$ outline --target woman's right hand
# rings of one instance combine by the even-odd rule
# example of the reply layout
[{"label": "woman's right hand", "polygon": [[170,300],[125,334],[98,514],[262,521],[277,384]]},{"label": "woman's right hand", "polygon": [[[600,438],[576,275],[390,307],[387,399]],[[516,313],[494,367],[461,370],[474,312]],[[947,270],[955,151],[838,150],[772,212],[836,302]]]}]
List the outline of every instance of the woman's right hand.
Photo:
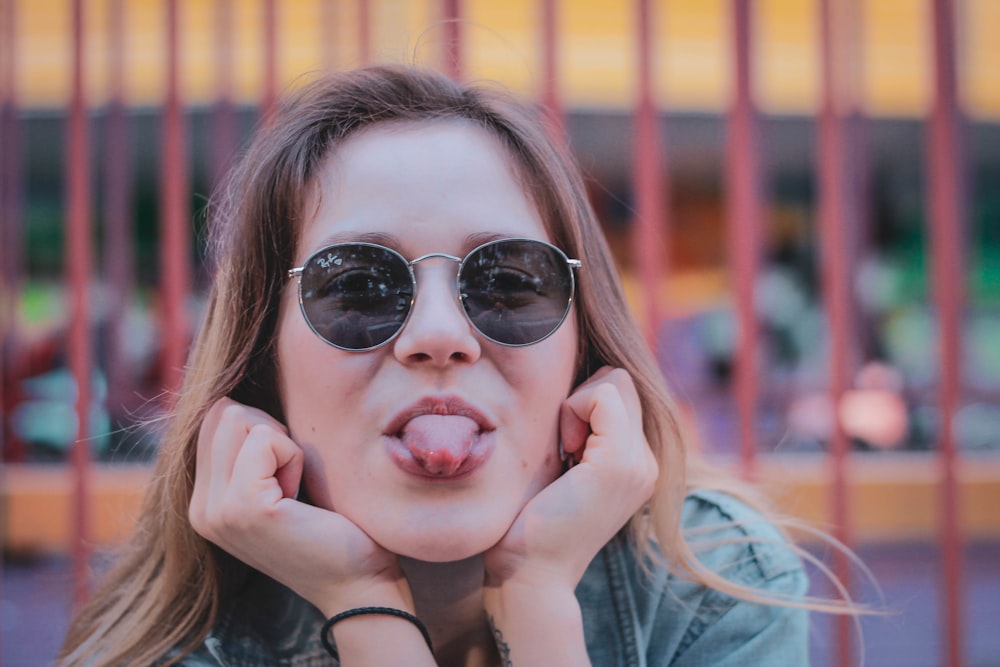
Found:
[{"label": "woman's right hand", "polygon": [[251,566],[286,585],[330,616],[350,608],[365,606],[389,606],[413,612],[412,596],[395,556],[378,545],[343,515],[296,500],[303,473],[304,452],[289,436],[286,428],[266,413],[224,397],[210,407],[199,433],[195,481],[188,518],[197,533]]}]

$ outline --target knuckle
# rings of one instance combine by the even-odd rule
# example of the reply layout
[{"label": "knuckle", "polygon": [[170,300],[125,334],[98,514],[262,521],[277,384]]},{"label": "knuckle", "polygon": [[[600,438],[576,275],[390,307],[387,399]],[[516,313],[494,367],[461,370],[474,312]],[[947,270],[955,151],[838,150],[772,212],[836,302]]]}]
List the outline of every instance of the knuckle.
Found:
[{"label": "knuckle", "polygon": [[611,367],[607,373],[608,380],[617,382],[620,381],[630,381],[630,376],[626,370],[620,367]]},{"label": "knuckle", "polygon": [[227,397],[222,397],[214,402],[209,408],[205,416],[205,420],[208,421],[220,422],[235,403],[235,402]]},{"label": "knuckle", "polygon": [[228,398],[223,398],[215,404],[219,411],[219,416],[221,421],[228,424],[239,423],[246,421],[248,417],[248,412],[246,407]]},{"label": "knuckle", "polygon": [[277,433],[275,429],[270,425],[265,423],[258,422],[248,426],[247,431],[247,441],[260,442],[269,442],[274,440]]},{"label": "knuckle", "polygon": [[206,445],[213,441],[220,432],[224,432],[236,422],[241,406],[228,398],[224,397],[214,402],[204,416],[199,431],[199,445]]},{"label": "knuckle", "polygon": [[638,401],[638,392],[633,377],[629,372],[622,368],[615,368],[609,373],[608,378],[609,382],[613,383],[622,397],[623,401],[630,400]]},{"label": "knuckle", "polygon": [[632,377],[624,368],[612,368],[607,375],[606,381],[616,386],[621,391],[626,390],[633,385]]},{"label": "knuckle", "polygon": [[620,395],[617,388],[613,383],[603,382],[594,387],[595,400],[604,403],[612,401],[620,401]]}]

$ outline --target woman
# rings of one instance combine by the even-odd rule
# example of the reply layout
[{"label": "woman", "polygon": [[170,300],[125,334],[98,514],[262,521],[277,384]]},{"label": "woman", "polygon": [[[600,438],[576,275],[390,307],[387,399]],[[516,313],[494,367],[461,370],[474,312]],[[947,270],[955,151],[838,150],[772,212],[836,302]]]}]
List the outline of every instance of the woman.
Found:
[{"label": "woman", "polygon": [[402,67],[376,67],[324,78],[296,94],[251,146],[213,217],[214,280],[209,307],[134,538],[105,583],[73,623],[58,664],[315,665],[607,665],[806,664],[807,583],[797,551],[748,501],[748,493],[689,453],[660,373],[630,317],[609,254],[576,168],[529,112],[497,91],[460,85],[440,75]]}]

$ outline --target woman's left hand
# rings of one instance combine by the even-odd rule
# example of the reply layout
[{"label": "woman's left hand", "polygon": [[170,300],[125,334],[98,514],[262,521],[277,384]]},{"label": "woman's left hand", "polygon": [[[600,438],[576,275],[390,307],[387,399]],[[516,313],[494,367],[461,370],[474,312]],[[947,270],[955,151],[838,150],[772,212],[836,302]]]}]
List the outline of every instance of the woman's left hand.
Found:
[{"label": "woman's left hand", "polygon": [[578,462],[526,504],[503,539],[484,555],[487,587],[498,587],[514,581],[534,587],[567,586],[572,590],[595,555],[651,497],[658,474],[657,462],[644,436],[641,406],[632,378],[624,369],[604,367],[579,386],[563,403],[560,418],[560,431],[564,452]]},{"label": "woman's left hand", "polygon": [[560,435],[565,453],[578,462],[526,504],[503,539],[483,555],[485,573],[484,606],[502,664],[552,667],[589,664],[580,607],[574,590],[594,556],[651,497],[658,474],[658,465],[644,435],[640,402],[633,381],[625,370],[604,367],[577,388],[563,403],[560,416]]}]

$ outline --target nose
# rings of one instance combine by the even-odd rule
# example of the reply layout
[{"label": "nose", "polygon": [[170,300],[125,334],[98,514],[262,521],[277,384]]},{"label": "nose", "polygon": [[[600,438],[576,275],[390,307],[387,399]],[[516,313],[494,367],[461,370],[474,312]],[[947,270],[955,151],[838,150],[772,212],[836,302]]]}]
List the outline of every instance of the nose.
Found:
[{"label": "nose", "polygon": [[450,261],[436,260],[431,264],[415,267],[417,286],[414,303],[407,323],[394,341],[394,354],[399,361],[406,364],[418,363],[444,367],[451,363],[472,363],[481,356],[481,345],[476,333],[465,315],[458,297],[455,276],[455,265]]}]

